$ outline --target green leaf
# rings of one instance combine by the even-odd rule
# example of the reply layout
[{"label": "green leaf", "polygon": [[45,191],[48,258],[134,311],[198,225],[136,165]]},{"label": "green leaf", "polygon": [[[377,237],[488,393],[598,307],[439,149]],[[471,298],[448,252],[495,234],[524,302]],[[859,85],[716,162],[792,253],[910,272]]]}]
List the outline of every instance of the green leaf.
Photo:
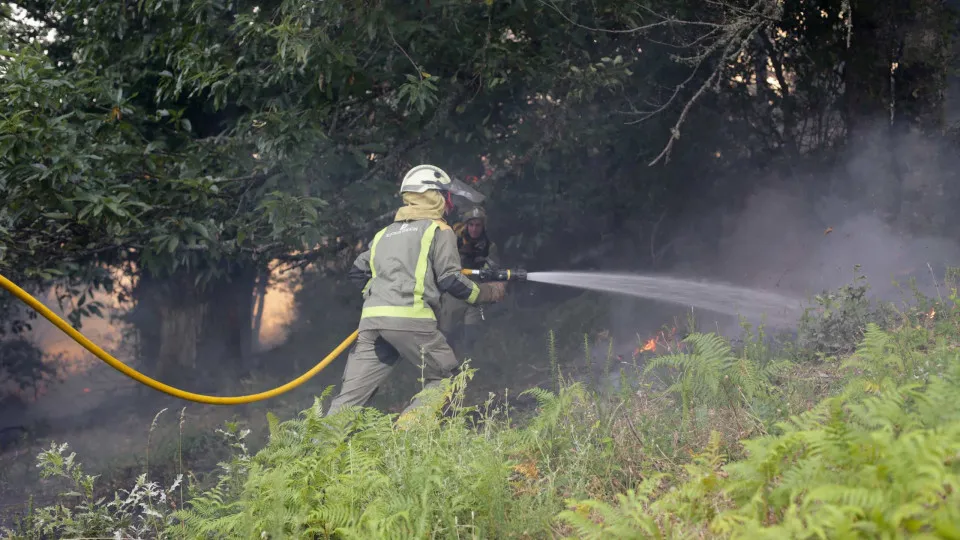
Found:
[{"label": "green leaf", "polygon": [[268,422],[268,428],[270,437],[272,438],[276,437],[279,433],[279,420],[277,416],[270,412],[267,412],[266,415]]}]

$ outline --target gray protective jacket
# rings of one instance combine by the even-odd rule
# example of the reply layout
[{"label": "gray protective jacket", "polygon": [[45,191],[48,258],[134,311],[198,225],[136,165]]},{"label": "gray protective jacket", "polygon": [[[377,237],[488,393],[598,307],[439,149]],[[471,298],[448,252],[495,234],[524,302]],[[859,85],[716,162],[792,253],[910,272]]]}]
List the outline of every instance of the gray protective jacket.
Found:
[{"label": "gray protective jacket", "polygon": [[444,221],[424,219],[394,222],[377,233],[368,250],[359,255],[349,273],[349,277],[356,282],[365,284],[363,288],[364,301],[359,330],[396,330],[429,331],[438,328],[435,311],[439,309],[441,294],[445,292],[472,305],[477,303],[480,296],[480,286],[463,275],[455,233]]}]

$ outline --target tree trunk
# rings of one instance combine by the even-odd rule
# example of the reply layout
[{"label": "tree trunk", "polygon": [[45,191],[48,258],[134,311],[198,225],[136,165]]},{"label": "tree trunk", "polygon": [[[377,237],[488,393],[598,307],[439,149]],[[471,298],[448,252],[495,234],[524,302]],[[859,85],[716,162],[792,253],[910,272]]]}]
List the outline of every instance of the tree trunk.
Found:
[{"label": "tree trunk", "polygon": [[141,353],[145,371],[164,382],[173,385],[182,384],[193,390],[215,387],[218,380],[249,371],[253,348],[253,293],[256,277],[256,269],[243,268],[233,272],[227,278],[210,282],[203,291],[194,287],[194,274],[181,273],[172,278],[160,280],[148,275],[140,276],[135,293],[137,304],[130,321],[136,326],[142,344]]},{"label": "tree trunk", "polygon": [[253,356],[253,291],[255,287],[257,272],[255,268],[243,268],[231,274],[229,281],[222,280],[211,284],[204,293],[201,300],[209,306],[204,315],[200,342],[198,346],[198,354],[207,375],[218,379],[224,376],[245,373],[252,369],[251,360]]},{"label": "tree trunk", "polygon": [[906,231],[923,234],[940,233],[946,225],[946,215],[950,213],[945,192],[945,172],[953,170],[947,162],[941,162],[945,150],[936,139],[945,127],[945,98],[950,56],[954,45],[950,28],[943,23],[950,20],[950,14],[940,0],[914,0],[909,18],[902,22],[902,46],[895,77],[896,128],[898,136],[897,150],[900,158],[901,177],[898,225]]},{"label": "tree trunk", "polygon": [[855,155],[849,166],[852,196],[865,197],[884,221],[893,223],[899,214],[900,184],[891,121],[891,106],[895,114],[894,90],[891,69],[899,48],[895,14],[906,0],[890,0],[886,3],[872,0],[852,0],[852,38],[844,62],[844,115],[848,138],[847,143]]},{"label": "tree trunk", "polygon": [[914,231],[929,230],[944,225],[928,219],[944,191],[934,166],[937,160],[936,152],[922,142],[923,134],[941,130],[944,123],[943,109],[949,55],[952,45],[948,25],[950,20],[948,10],[940,0],[891,0],[887,2],[855,0],[853,4],[853,36],[845,64],[845,113],[850,143],[861,158],[855,159],[853,175],[860,189],[869,193],[879,211],[888,222],[896,222],[900,228]]},{"label": "tree trunk", "polygon": [[196,371],[197,347],[202,319],[207,305],[192,302],[176,305],[164,302],[157,306],[160,326],[159,332],[158,349],[156,356],[157,374],[160,379],[166,381],[180,380],[180,374],[186,375]]},{"label": "tree trunk", "polygon": [[849,134],[853,137],[863,135],[863,125],[871,126],[878,122],[889,121],[890,94],[890,70],[898,40],[895,34],[895,21],[893,15],[903,0],[890,0],[886,3],[873,0],[853,0],[851,4],[852,12],[852,37],[844,62],[844,111]]},{"label": "tree trunk", "polygon": [[259,340],[265,303],[265,297],[270,277],[270,272],[269,268],[263,268],[260,271],[257,283],[256,292],[256,303],[252,331],[253,346],[255,351],[259,351],[261,345]]}]

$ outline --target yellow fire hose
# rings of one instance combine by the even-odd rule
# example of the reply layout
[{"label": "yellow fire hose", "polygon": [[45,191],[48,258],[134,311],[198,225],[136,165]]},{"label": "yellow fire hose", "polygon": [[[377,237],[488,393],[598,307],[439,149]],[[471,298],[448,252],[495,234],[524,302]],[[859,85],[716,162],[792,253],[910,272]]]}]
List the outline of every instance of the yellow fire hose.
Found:
[{"label": "yellow fire hose", "polygon": [[[299,386],[324,369],[357,339],[359,331],[356,330],[314,367],[299,377],[283,385],[261,393],[238,396],[223,397],[206,395],[189,392],[167,385],[149,377],[128,366],[105,351],[87,338],[31,295],[0,273],[0,285],[30,307],[47,319],[58,328],[98,358],[117,370],[142,384],[171,396],[194,402],[218,405],[234,405],[250,403],[268,399],[287,392]],[[463,274],[476,276],[483,280],[526,280],[526,272],[506,270],[495,271],[463,269]]]},{"label": "yellow fire hose", "polygon": [[287,392],[301,385],[321,371],[334,360],[358,338],[358,331],[354,331],[336,348],[314,367],[299,377],[283,385],[261,393],[238,396],[223,397],[206,395],[189,392],[167,385],[149,377],[128,366],[100,348],[35,298],[5,277],[0,274],[0,285],[30,307],[42,315],[62,331],[101,360],[127,376],[149,387],[169,395],[193,402],[218,405],[236,405],[261,401]]}]

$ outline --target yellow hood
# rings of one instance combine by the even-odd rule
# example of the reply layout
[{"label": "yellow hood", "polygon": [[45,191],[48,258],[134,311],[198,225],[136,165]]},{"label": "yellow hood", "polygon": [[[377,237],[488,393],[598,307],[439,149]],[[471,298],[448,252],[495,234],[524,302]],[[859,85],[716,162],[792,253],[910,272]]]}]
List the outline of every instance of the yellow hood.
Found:
[{"label": "yellow hood", "polygon": [[429,219],[434,220],[444,219],[445,201],[442,195],[437,191],[431,190],[423,193],[418,193],[406,192],[402,194],[403,201],[407,205],[400,208],[397,212],[394,221],[405,221]]}]

